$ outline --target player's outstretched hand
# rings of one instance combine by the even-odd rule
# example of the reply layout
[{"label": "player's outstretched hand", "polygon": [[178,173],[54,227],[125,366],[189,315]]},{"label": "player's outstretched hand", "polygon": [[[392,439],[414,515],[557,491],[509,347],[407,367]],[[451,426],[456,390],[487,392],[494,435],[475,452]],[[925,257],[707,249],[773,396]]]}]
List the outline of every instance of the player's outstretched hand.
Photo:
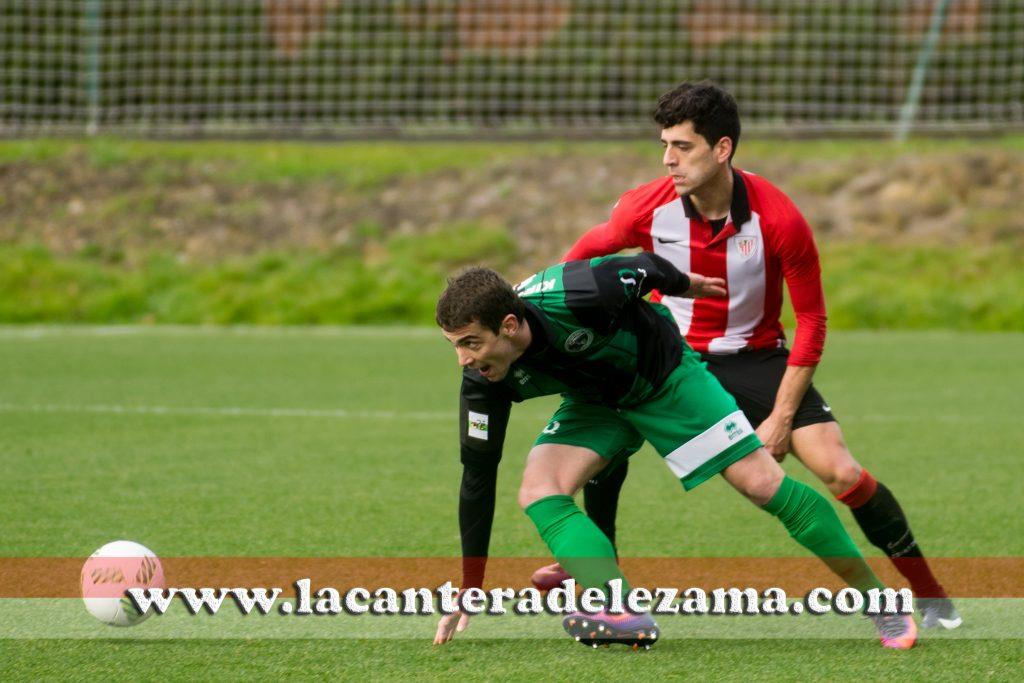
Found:
[{"label": "player's outstretched hand", "polygon": [[433,643],[437,645],[443,644],[448,642],[454,638],[455,633],[462,632],[468,627],[469,615],[461,612],[453,612],[455,613],[443,615],[439,622]]},{"label": "player's outstretched hand", "polygon": [[707,277],[694,273],[686,273],[690,279],[690,287],[683,296],[687,298],[716,297],[724,297],[727,293],[724,279],[715,277]]}]

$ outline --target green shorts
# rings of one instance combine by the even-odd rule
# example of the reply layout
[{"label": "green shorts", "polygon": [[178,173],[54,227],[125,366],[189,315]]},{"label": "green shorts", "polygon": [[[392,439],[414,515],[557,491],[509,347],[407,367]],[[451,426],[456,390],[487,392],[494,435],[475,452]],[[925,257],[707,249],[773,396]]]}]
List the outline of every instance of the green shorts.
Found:
[{"label": "green shorts", "polygon": [[732,397],[696,357],[686,354],[681,364],[671,373],[657,393],[647,401],[637,406],[617,408],[591,403],[566,395],[549,423],[535,441],[535,445],[550,443],[589,448],[610,462],[604,474],[641,448],[645,440],[651,443],[686,489],[690,490],[762,445],[760,440]]}]

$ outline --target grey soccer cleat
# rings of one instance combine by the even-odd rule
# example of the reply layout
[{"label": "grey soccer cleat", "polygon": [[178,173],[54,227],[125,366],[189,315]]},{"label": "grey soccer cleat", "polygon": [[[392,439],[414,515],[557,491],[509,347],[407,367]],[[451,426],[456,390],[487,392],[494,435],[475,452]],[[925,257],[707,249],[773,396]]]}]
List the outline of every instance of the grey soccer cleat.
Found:
[{"label": "grey soccer cleat", "polygon": [[933,628],[940,627],[949,630],[959,627],[962,623],[962,619],[949,598],[918,598],[916,605],[916,609],[920,617],[922,628]]}]

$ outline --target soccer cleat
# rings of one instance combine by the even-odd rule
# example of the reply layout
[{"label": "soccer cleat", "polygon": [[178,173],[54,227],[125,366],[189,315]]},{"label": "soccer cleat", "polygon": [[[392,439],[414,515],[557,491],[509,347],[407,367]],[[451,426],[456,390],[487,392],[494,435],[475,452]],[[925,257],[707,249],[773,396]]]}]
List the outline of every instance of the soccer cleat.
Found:
[{"label": "soccer cleat", "polygon": [[908,650],[915,644],[917,637],[917,627],[911,615],[883,615],[870,616],[878,631],[882,645],[886,648]]},{"label": "soccer cleat", "polygon": [[535,571],[531,577],[532,584],[538,589],[542,591],[547,591],[560,586],[565,581],[573,577],[558,563],[554,563],[543,567]]},{"label": "soccer cleat", "polygon": [[930,628],[941,627],[950,630],[959,627],[962,623],[962,619],[950,599],[946,598],[918,598],[916,608],[920,616],[922,628]]},{"label": "soccer cleat", "polygon": [[608,646],[612,644],[623,644],[635,650],[648,649],[658,640],[659,630],[657,624],[648,613],[632,614],[628,612],[621,614],[611,614],[604,611],[595,614],[576,612],[563,618],[563,626],[568,634],[581,644],[595,648]]}]

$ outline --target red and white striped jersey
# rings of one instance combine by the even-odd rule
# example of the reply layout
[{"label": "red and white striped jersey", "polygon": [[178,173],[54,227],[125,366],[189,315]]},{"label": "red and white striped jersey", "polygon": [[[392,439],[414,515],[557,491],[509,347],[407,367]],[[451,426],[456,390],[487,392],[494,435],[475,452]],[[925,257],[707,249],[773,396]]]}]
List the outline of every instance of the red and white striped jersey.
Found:
[{"label": "red and white striped jersey", "polygon": [[783,279],[787,285],[797,321],[796,337],[788,361],[790,365],[815,366],[820,359],[826,332],[826,317],[818,254],[809,226],[793,202],[780,190],[760,176],[734,169],[734,189],[730,213],[723,229],[714,235],[711,224],[700,215],[688,196],[679,197],[669,176],[664,177],[626,192],[614,207],[609,222],[596,226],[583,235],[566,255],[565,260],[590,258],[636,247],[659,254],[673,263],[681,271],[726,279],[727,298],[691,299],[653,294],[652,298],[670,308],[687,342],[700,353],[729,354],[743,350],[779,347],[785,345],[785,335],[780,320]]}]

